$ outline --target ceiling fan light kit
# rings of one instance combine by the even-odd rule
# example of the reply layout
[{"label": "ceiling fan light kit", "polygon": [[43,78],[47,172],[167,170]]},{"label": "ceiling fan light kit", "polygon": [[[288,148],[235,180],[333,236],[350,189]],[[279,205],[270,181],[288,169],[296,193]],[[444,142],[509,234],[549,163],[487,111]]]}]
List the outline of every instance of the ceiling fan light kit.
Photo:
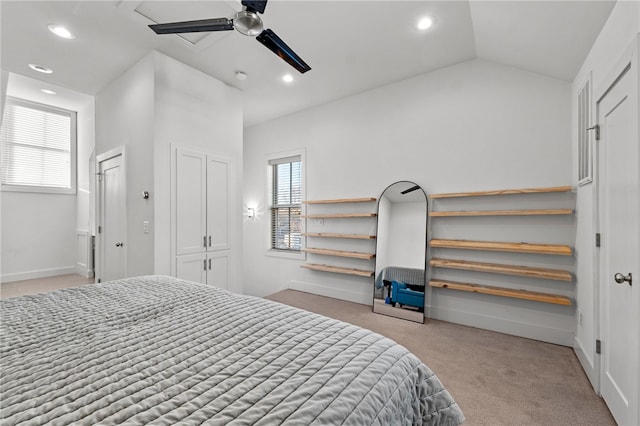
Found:
[{"label": "ceiling fan light kit", "polygon": [[242,0],[243,10],[237,13],[233,19],[227,18],[218,18],[148,25],[157,34],[173,34],[195,32],[206,32],[235,30],[247,36],[255,36],[258,41],[302,74],[308,71],[312,68],[301,58],[279,37],[270,29],[264,29],[262,20],[258,14],[263,14],[268,0],[254,1]]}]

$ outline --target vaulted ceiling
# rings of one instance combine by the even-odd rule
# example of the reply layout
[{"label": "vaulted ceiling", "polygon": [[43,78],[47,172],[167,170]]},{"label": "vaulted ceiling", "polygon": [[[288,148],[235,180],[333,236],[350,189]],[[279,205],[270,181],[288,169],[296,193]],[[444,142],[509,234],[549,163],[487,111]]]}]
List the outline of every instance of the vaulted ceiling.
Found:
[{"label": "vaulted ceiling", "polygon": [[[232,16],[243,7],[238,0],[192,1],[2,1],[0,5],[2,46],[2,69],[87,94],[94,94],[149,52],[155,49],[241,90],[243,94],[245,125],[252,125],[300,110],[471,59],[482,58],[568,81],[573,79],[614,5],[614,0],[486,1],[482,0],[460,1],[343,1],[270,0],[262,17],[266,28],[271,28],[312,67],[311,71],[300,74],[254,39],[233,31],[176,35],[157,35],[146,26],[155,22],[180,21]],[[65,41],[47,30],[49,24],[63,24],[75,34],[75,39]],[[435,17],[436,23],[426,31],[417,30],[416,24],[423,15]],[[53,74],[40,74],[27,67],[31,62],[53,69]],[[282,81],[285,72],[295,77],[289,84]],[[245,81],[235,78],[239,70],[247,75]]]}]

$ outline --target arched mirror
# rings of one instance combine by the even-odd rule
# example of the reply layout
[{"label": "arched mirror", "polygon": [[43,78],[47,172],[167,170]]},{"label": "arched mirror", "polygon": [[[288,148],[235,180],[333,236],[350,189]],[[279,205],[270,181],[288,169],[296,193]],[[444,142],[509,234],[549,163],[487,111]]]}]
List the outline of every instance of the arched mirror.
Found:
[{"label": "arched mirror", "polygon": [[375,270],[373,312],[418,322],[424,323],[425,290],[426,278],[427,206],[426,192],[418,185],[408,181],[399,181],[387,187],[379,198],[378,205],[376,264]]}]

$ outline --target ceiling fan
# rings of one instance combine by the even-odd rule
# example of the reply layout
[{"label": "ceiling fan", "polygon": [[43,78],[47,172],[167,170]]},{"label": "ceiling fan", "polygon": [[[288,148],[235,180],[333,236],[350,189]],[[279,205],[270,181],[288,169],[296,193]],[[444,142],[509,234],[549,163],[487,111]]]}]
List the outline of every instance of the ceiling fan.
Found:
[{"label": "ceiling fan", "polygon": [[257,40],[301,73],[305,73],[311,69],[287,44],[270,29],[263,29],[263,22],[258,14],[263,14],[268,0],[242,0],[243,10],[237,12],[233,18],[219,18],[148,25],[156,34],[171,34],[197,32],[228,31],[234,29],[247,36],[256,36]]}]

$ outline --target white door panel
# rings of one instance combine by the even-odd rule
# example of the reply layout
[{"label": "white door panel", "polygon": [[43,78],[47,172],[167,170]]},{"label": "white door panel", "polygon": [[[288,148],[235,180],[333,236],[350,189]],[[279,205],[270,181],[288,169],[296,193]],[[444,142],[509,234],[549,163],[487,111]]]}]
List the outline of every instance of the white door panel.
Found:
[{"label": "white door panel", "polygon": [[211,241],[208,245],[208,251],[224,250],[229,248],[228,231],[228,210],[229,204],[228,200],[229,192],[229,160],[222,158],[207,156],[207,233]]},{"label": "white door panel", "polygon": [[178,149],[176,159],[176,223],[177,255],[201,252],[205,250],[206,236],[206,156],[201,153]]},{"label": "white door panel", "polygon": [[228,254],[221,254],[211,255],[210,253],[208,260],[210,266],[208,273],[207,283],[216,287],[224,289],[228,289],[228,267],[229,259]]},{"label": "white door panel", "polygon": [[[638,135],[638,121],[637,86],[633,80],[638,78],[635,66],[628,69],[598,103],[598,122],[600,126],[599,163],[600,230],[602,235],[601,250],[601,337],[602,345],[601,372],[601,393],[617,422],[622,425],[638,424],[638,373],[639,356],[638,343],[640,327],[638,313],[640,307],[639,234]],[[625,281],[618,283],[613,277],[619,273],[625,276],[631,273],[632,285]]]},{"label": "white door panel", "polygon": [[101,268],[100,280],[103,282],[126,277],[126,213],[122,154],[100,162],[99,166],[100,204],[100,228],[101,254],[100,258]]},{"label": "white door panel", "polygon": [[205,284],[207,281],[207,266],[205,253],[196,253],[198,254],[193,254],[177,256],[176,275],[177,278],[186,280]]}]

